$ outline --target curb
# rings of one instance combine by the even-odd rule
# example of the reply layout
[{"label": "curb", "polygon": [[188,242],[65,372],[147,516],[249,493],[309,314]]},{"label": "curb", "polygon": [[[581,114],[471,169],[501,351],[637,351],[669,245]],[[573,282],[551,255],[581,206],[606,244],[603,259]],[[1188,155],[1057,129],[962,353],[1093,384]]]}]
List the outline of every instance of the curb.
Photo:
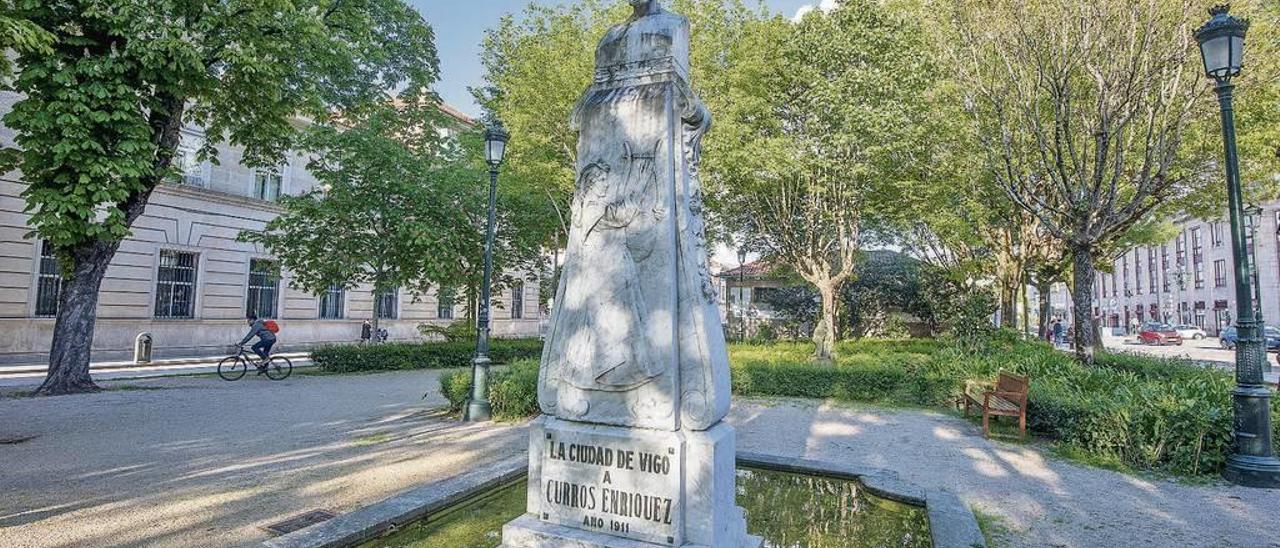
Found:
[{"label": "curb", "polygon": [[[109,371],[123,369],[133,369],[158,368],[191,365],[202,365],[215,366],[227,356],[217,356],[215,357],[189,358],[181,358],[157,360],[141,364],[130,362],[102,362],[90,364],[90,371]],[[0,365],[0,378],[6,375],[15,374],[42,373],[48,370],[48,364],[44,365],[26,365],[6,366]],[[311,357],[309,352],[293,352],[273,354],[295,360]]]}]

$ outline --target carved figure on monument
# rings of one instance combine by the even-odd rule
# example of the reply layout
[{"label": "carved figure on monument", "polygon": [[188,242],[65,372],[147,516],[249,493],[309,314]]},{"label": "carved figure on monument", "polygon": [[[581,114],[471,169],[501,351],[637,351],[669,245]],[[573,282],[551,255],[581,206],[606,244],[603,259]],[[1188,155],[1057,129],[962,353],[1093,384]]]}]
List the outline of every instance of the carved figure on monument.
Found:
[{"label": "carved figure on monument", "polygon": [[747,534],[742,510],[735,505],[735,433],[722,419],[729,409],[728,358],[703,242],[702,198],[698,170],[702,139],[712,119],[688,83],[688,20],[662,9],[658,1],[631,1],[633,16],[606,31],[596,51],[595,79],[575,108],[571,118],[579,134],[575,189],[566,251],[539,372],[538,401],[543,414],[530,425],[528,512],[503,527],[503,546],[508,548],[658,546],[692,548],[758,548],[761,540]]},{"label": "carved figure on monument", "polygon": [[658,2],[633,2],[632,18],[607,30],[597,49],[595,83],[584,94],[571,117],[580,134],[578,175],[566,255],[544,351],[538,397],[544,413],[567,419],[672,430],[687,427],[706,429],[721,419],[728,410],[728,365],[702,238],[701,188],[696,174],[702,136],[710,126],[710,116],[688,84],[688,20],[663,10]]}]

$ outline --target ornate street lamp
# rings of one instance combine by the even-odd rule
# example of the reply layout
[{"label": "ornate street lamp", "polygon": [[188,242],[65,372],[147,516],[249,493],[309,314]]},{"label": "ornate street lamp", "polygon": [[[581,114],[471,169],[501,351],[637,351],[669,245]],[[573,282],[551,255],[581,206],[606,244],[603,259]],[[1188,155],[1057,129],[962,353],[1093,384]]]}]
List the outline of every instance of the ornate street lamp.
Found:
[{"label": "ornate street lamp", "polygon": [[744,297],[745,262],[747,254],[745,247],[739,247],[737,253],[739,265],[739,285],[738,290],[739,312],[739,341],[745,340],[746,330],[746,305]]},{"label": "ornate street lamp", "polygon": [[1221,110],[1234,266],[1234,276],[1237,305],[1236,387],[1233,392],[1234,408],[1234,440],[1223,476],[1229,481],[1246,486],[1280,488],[1280,460],[1274,456],[1271,440],[1270,404],[1271,392],[1263,383],[1263,365],[1266,360],[1265,344],[1262,338],[1262,322],[1254,310],[1249,255],[1246,248],[1245,215],[1239,176],[1232,106],[1232,78],[1240,73],[1243,66],[1243,48],[1248,22],[1229,15],[1229,6],[1224,4],[1210,9],[1211,19],[1194,33],[1200,47],[1206,75],[1214,79]]},{"label": "ornate street lamp", "polygon": [[504,157],[509,136],[499,121],[486,128],[485,137],[485,151],[490,177],[482,286],[478,313],[476,350],[473,362],[472,397],[466,406],[464,420],[471,422],[487,421],[491,419],[492,413],[491,405],[487,398],[487,381],[490,363],[489,352],[491,286],[494,238],[496,217],[496,191],[499,169]]}]

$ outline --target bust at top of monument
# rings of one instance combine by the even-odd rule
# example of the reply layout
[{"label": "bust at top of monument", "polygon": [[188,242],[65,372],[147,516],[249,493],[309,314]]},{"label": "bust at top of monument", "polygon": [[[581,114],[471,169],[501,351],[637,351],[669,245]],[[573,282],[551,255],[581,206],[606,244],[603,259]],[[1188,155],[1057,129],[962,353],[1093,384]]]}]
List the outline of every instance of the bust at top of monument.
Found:
[{"label": "bust at top of monument", "polygon": [[596,53],[596,83],[663,72],[674,72],[682,79],[687,80],[689,59],[689,22],[683,16],[664,10],[659,0],[629,0],[634,12],[627,21],[610,28],[599,43]]}]

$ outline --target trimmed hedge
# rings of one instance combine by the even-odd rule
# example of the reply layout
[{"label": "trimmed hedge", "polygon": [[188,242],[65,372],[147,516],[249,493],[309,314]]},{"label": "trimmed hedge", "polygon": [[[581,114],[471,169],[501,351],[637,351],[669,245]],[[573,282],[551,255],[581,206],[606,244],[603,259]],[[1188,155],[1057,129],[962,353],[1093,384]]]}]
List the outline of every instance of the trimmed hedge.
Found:
[{"label": "trimmed hedge", "polygon": [[[451,342],[397,343],[354,345],[337,345],[321,347],[312,351],[311,358],[320,369],[329,372],[349,372],[391,370],[449,368],[470,366],[475,352],[475,343],[471,341]],[[495,339],[490,341],[490,356],[494,363],[501,364],[521,359],[536,358],[541,354],[542,342],[537,339]]]},{"label": "trimmed hedge", "polygon": [[[962,392],[966,379],[993,379],[1002,370],[1031,376],[1028,425],[1032,432],[1058,441],[1068,450],[1097,462],[1185,475],[1213,474],[1222,471],[1231,439],[1233,378],[1228,371],[1205,368],[1179,361],[1126,354],[1099,354],[1093,368],[1077,364],[1070,355],[1039,342],[1022,342],[1010,337],[996,337],[983,352],[960,350],[944,341],[897,341],[869,340],[840,343],[834,365],[821,365],[810,362],[811,345],[784,343],[765,346],[730,345],[733,393],[740,395],[821,398],[895,405],[950,406]],[[518,361],[492,377],[490,393],[496,416],[509,419],[536,414],[537,360]],[[470,391],[470,372],[461,371],[441,377],[442,388],[455,411],[460,410]],[[1280,397],[1272,400],[1275,416],[1280,417]],[[1273,436],[1280,452],[1280,433]]]},{"label": "trimmed hedge", "polygon": [[[539,370],[539,361],[535,359],[527,359],[514,362],[503,370],[493,372],[490,379],[489,398],[495,418],[502,420],[513,420],[530,416],[538,413],[537,392],[537,381]],[[442,393],[449,402],[450,413],[460,413],[471,394],[472,378],[470,370],[458,370],[441,375],[440,380]]]}]

